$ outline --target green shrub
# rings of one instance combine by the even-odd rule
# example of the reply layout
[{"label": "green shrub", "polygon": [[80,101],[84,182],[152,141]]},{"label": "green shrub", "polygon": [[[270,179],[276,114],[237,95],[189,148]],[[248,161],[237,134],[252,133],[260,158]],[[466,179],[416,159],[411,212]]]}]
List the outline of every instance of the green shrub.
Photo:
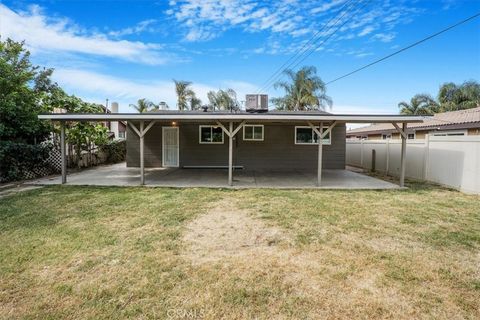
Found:
[{"label": "green shrub", "polygon": [[51,151],[52,145],[47,143],[34,145],[30,144],[8,141],[2,141],[0,144],[0,181],[3,182],[19,180],[25,179],[27,173],[32,173],[37,174],[41,168],[44,168],[47,160]]},{"label": "green shrub", "polygon": [[108,163],[116,163],[125,161],[126,153],[126,141],[124,140],[112,140],[101,146],[101,151],[105,154],[106,158],[105,162]]}]

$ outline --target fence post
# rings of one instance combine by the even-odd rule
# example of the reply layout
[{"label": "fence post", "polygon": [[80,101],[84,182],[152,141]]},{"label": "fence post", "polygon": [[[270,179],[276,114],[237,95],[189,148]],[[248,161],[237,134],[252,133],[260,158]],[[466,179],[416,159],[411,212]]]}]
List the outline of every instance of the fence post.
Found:
[{"label": "fence post", "polygon": [[428,134],[425,135],[424,144],[424,154],[423,173],[423,180],[428,180],[428,173],[429,155],[429,139],[430,141],[429,134]]},{"label": "fence post", "polygon": [[361,140],[361,144],[360,157],[360,161],[361,167],[363,170],[364,166],[364,155],[363,144],[363,140]]},{"label": "fence post", "polygon": [[389,167],[390,151],[390,144],[388,138],[386,141],[386,170],[385,168],[386,172],[387,177],[389,174]]},{"label": "fence post", "polygon": [[375,172],[376,168],[375,169],[376,165],[376,150],[374,149],[372,149],[372,154],[371,167],[371,171],[374,172]]}]

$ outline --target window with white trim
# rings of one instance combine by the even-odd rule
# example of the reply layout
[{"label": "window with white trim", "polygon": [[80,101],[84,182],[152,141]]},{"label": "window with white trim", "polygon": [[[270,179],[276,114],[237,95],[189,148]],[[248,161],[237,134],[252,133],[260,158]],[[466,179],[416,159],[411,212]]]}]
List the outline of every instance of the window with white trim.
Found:
[{"label": "window with white trim", "polygon": [[390,140],[392,136],[390,135],[392,134],[382,134],[382,139],[385,140]]},{"label": "window with white trim", "polygon": [[248,141],[263,141],[264,139],[264,125],[244,125],[243,128],[243,140]]},{"label": "window with white trim", "polygon": [[118,138],[121,139],[125,139],[125,131],[119,131],[118,134]]},{"label": "window with white trim", "polygon": [[[309,126],[296,126],[295,129],[295,144],[302,145],[318,144],[318,136],[313,129]],[[331,143],[331,132],[329,132],[325,137],[322,142],[322,144],[330,145]],[[325,132],[328,128],[324,127],[323,128],[323,132]],[[315,127],[318,129],[319,131],[319,127]]]},{"label": "window with white trim", "polygon": [[223,144],[224,142],[224,133],[221,127],[218,126],[202,125],[200,126],[199,127],[199,143],[202,144]]},{"label": "window with white trim", "polygon": [[409,140],[414,140],[416,137],[415,133],[409,133],[408,132],[407,137]]}]

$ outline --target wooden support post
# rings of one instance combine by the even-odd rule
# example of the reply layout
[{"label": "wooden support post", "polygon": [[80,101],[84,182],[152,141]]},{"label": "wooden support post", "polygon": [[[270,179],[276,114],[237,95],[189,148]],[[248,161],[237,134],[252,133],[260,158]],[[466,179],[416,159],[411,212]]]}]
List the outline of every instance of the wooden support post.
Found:
[{"label": "wooden support post", "polygon": [[233,133],[233,122],[229,122],[229,133],[230,131],[229,138],[229,155],[228,174],[228,182],[229,186],[232,186],[233,184]]},{"label": "wooden support post", "polygon": [[66,149],[65,128],[65,123],[63,120],[61,123],[60,146],[61,144],[61,166],[62,184],[65,184],[67,181],[67,168]]},{"label": "wooden support post", "polygon": [[[319,141],[318,142],[318,159],[317,178],[317,186],[319,187],[321,186],[322,174],[323,146],[323,141],[322,134],[318,135],[318,137]],[[319,132],[322,133],[323,133],[323,123],[320,123],[320,128]]]},{"label": "wooden support post", "polygon": [[[400,187],[404,187],[405,174],[406,168],[406,136],[405,134],[401,134],[402,143],[401,146],[401,161],[400,180],[400,184],[399,182]],[[403,133],[405,133],[407,128],[407,124],[403,122],[402,129]]]},{"label": "wooden support post", "polygon": [[144,167],[144,121],[141,121],[140,124],[140,131],[139,129],[140,135],[139,137],[140,141],[140,184],[143,185],[145,184]]}]

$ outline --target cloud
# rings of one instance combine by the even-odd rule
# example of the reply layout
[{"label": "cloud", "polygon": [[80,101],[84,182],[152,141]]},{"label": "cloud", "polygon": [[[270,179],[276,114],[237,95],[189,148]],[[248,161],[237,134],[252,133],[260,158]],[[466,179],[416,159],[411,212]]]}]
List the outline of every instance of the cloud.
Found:
[{"label": "cloud", "polygon": [[362,37],[369,34],[375,30],[376,29],[372,26],[369,26],[365,27],[362,31],[358,33],[358,36]]},{"label": "cloud", "polygon": [[396,36],[395,33],[378,33],[372,36],[372,38],[373,40],[377,40],[382,42],[387,43],[391,42],[395,37]]},{"label": "cloud", "polygon": [[346,2],[346,0],[332,0],[334,1],[324,3],[321,5],[310,10],[311,13],[313,14],[322,13],[340,5]]},{"label": "cloud", "polygon": [[150,27],[158,21],[154,19],[149,19],[140,22],[134,26],[132,27],[128,27],[120,30],[107,32],[109,33],[108,34],[114,37],[119,37],[127,35],[137,34],[141,33],[145,31],[153,31],[154,29]]},{"label": "cloud", "polygon": [[17,41],[21,41],[25,40],[27,47],[33,52],[51,52],[57,54],[60,52],[83,54],[107,57],[153,65],[163,64],[167,62],[169,56],[161,53],[162,46],[158,44],[138,42],[122,40],[112,40],[106,34],[96,33],[90,33],[75,25],[67,19],[50,18],[43,14],[41,10],[38,6],[31,6],[29,12],[15,12],[4,5],[0,4],[0,28],[2,37],[7,38],[11,38]]},{"label": "cloud", "polygon": [[173,16],[181,26],[187,29],[185,36],[185,40],[190,41],[202,41],[209,40],[217,36],[227,29],[235,27],[241,28],[247,32],[253,32],[267,30],[275,33],[288,32],[294,32],[298,25],[298,21],[303,17],[294,14],[299,10],[295,9],[298,5],[297,1],[286,1],[272,2],[274,5],[262,4],[249,0],[245,1],[237,0],[226,1],[218,0],[187,0],[180,3],[174,3],[171,8],[165,11],[168,15]]},{"label": "cloud", "polygon": [[[57,82],[70,93],[86,99],[92,102],[103,103],[107,97],[110,101],[116,101],[120,103],[122,112],[133,112],[127,105],[134,104],[139,98],[146,98],[157,103],[164,100],[171,108],[175,108],[176,102],[176,95],[173,81],[169,80],[154,80],[147,81],[137,80],[115,77],[96,72],[76,69],[60,68],[56,68],[53,74],[53,79]],[[237,97],[239,101],[244,100],[245,94],[257,91],[258,87],[250,83],[246,82],[230,80],[221,80],[213,84],[193,83],[193,89],[197,95],[204,103],[208,103],[207,92],[211,90],[217,90],[220,88],[233,88],[237,93]]]}]

